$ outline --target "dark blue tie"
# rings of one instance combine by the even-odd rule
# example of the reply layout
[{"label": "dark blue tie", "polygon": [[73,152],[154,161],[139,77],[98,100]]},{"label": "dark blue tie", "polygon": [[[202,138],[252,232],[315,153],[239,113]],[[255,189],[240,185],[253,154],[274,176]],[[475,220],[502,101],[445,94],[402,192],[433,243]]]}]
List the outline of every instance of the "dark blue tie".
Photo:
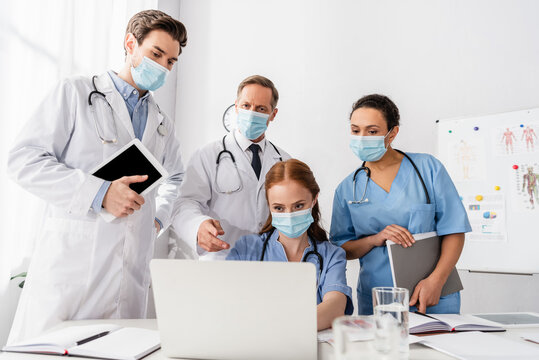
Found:
[{"label": "dark blue tie", "polygon": [[257,177],[257,179],[259,179],[261,170],[261,161],[259,155],[260,146],[254,143],[249,146],[249,148],[253,155],[251,163],[253,169]]}]

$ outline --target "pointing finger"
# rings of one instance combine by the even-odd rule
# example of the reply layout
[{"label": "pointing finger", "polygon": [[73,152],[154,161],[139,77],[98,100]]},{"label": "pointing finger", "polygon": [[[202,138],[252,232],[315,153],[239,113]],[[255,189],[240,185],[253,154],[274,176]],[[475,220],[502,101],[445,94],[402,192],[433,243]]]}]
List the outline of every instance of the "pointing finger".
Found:
[{"label": "pointing finger", "polygon": [[128,176],[124,177],[124,181],[123,182],[127,184],[136,183],[138,183],[146,181],[148,177],[147,175],[135,175],[133,176]]}]

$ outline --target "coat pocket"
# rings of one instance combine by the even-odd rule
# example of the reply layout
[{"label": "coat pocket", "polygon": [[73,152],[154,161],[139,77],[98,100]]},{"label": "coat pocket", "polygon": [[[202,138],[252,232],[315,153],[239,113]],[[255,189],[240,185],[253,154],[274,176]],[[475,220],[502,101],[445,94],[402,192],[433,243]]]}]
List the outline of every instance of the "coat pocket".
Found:
[{"label": "coat pocket", "polygon": [[58,284],[63,286],[76,285],[80,286],[86,284],[92,261],[95,254],[94,243],[95,245],[96,222],[90,221],[61,218],[48,218],[45,223],[42,241],[45,246],[41,247],[45,253],[36,255],[44,257],[46,274],[40,274],[47,278],[47,283],[52,284]]}]

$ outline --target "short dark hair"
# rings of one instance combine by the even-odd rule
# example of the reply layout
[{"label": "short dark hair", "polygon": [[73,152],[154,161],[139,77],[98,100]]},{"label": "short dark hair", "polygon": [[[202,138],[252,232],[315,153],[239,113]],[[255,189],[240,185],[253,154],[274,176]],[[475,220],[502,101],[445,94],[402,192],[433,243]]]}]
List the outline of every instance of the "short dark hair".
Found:
[{"label": "short dark hair", "polygon": [[239,85],[237,91],[238,100],[244,87],[251,84],[257,84],[264,87],[269,88],[272,92],[272,97],[271,102],[272,110],[276,108],[279,98],[279,94],[275,86],[272,81],[265,77],[260,75],[252,75],[243,80]]},{"label": "short dark hair", "polygon": [[136,14],[129,20],[126,31],[126,35],[131,32],[135,37],[138,43],[141,44],[147,35],[154,30],[162,30],[166,32],[175,40],[179,42],[180,46],[179,54],[181,54],[182,47],[186,47],[187,37],[186,28],[182,23],[163,12],[158,10],[145,10]]},{"label": "short dark hair", "polygon": [[353,104],[352,110],[350,114],[350,119],[353,112],[360,108],[370,108],[375,109],[381,112],[387,124],[388,130],[390,130],[396,126],[399,126],[400,115],[397,107],[393,101],[388,97],[384,95],[376,94],[373,94],[362,97]]}]

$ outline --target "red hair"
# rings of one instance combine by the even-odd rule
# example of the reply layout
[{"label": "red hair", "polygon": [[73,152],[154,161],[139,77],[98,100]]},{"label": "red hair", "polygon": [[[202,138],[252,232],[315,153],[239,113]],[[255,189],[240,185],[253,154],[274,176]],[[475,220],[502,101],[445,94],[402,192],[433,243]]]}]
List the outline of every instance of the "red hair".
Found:
[{"label": "red hair", "polygon": [[[290,160],[278,162],[272,166],[266,175],[265,180],[266,199],[267,198],[268,190],[278,183],[287,180],[295,181],[308,190],[309,190],[314,200],[319,193],[320,189],[310,168],[304,163],[296,159],[288,159]],[[307,230],[309,236],[317,241],[328,241],[327,232],[319,224],[321,217],[318,200],[312,209],[312,216],[314,221]],[[261,229],[260,234],[270,232],[275,230],[272,224],[272,217],[271,211],[265,224]]]}]

